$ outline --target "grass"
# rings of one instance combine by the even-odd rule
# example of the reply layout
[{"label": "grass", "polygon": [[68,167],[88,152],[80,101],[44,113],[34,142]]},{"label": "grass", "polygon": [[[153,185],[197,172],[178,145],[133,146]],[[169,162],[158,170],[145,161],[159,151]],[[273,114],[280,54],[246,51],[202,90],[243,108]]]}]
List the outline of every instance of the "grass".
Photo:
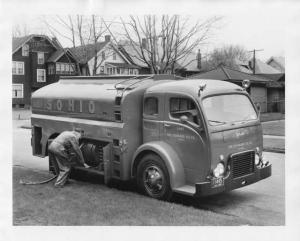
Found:
[{"label": "grass", "polygon": [[265,122],[262,123],[263,133],[263,134],[268,135],[274,135],[281,136],[285,136],[285,121],[283,120],[279,121]]},{"label": "grass", "polygon": [[67,185],[63,188],[59,189],[54,188],[52,183],[40,185],[23,185],[19,184],[19,179],[32,180],[42,180],[48,178],[49,174],[44,172],[18,167],[13,167],[13,224],[16,225],[167,225],[247,225],[251,224],[248,220],[236,216],[217,213],[199,208],[199,203],[204,202],[202,207],[205,207],[205,199],[202,201],[180,196],[175,197],[174,202],[165,202],[152,199],[136,193],[132,186],[115,184],[111,189],[102,184],[102,181],[92,182],[75,181],[71,180],[71,184]]}]

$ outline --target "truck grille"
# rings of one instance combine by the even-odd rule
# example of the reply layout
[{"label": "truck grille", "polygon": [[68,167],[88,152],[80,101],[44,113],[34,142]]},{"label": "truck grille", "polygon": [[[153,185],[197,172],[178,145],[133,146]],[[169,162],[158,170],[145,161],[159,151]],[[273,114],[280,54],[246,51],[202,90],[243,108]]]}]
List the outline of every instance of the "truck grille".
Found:
[{"label": "truck grille", "polygon": [[254,171],[255,152],[253,151],[247,151],[249,152],[244,152],[231,155],[232,171],[233,178],[237,178],[245,175],[253,173]]}]

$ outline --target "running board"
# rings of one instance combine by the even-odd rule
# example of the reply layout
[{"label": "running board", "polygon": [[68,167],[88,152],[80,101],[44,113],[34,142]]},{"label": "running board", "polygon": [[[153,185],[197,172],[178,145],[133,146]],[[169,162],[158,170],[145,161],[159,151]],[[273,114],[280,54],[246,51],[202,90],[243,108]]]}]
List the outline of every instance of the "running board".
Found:
[{"label": "running board", "polygon": [[196,189],[195,186],[186,185],[184,186],[183,186],[173,189],[174,192],[183,194],[192,196],[196,193]]}]

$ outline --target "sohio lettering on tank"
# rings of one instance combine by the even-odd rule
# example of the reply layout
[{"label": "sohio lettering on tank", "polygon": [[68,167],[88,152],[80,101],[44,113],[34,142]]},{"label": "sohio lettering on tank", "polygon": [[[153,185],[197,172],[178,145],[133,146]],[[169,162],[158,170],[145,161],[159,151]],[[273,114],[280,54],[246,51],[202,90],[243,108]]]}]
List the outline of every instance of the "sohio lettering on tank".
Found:
[{"label": "sohio lettering on tank", "polygon": [[88,113],[92,114],[95,113],[96,109],[96,105],[95,101],[91,100],[73,100],[75,99],[63,100],[62,99],[52,100],[48,99],[45,104],[45,109],[51,111],[73,112],[80,113]]}]

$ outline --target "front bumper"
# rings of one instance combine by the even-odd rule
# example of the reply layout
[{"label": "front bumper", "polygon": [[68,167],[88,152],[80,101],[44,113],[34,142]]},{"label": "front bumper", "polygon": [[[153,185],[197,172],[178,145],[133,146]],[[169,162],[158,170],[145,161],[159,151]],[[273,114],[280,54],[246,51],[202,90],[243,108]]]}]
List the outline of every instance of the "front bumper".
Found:
[{"label": "front bumper", "polygon": [[223,185],[216,187],[212,187],[212,183],[208,181],[209,182],[197,183],[195,184],[196,188],[196,191],[195,196],[199,196],[200,197],[212,195],[232,190],[252,184],[268,177],[271,176],[271,164],[268,164],[268,165],[261,168],[256,168],[254,172],[250,174],[236,178],[232,178],[231,174],[226,177],[224,177],[224,185]]}]

